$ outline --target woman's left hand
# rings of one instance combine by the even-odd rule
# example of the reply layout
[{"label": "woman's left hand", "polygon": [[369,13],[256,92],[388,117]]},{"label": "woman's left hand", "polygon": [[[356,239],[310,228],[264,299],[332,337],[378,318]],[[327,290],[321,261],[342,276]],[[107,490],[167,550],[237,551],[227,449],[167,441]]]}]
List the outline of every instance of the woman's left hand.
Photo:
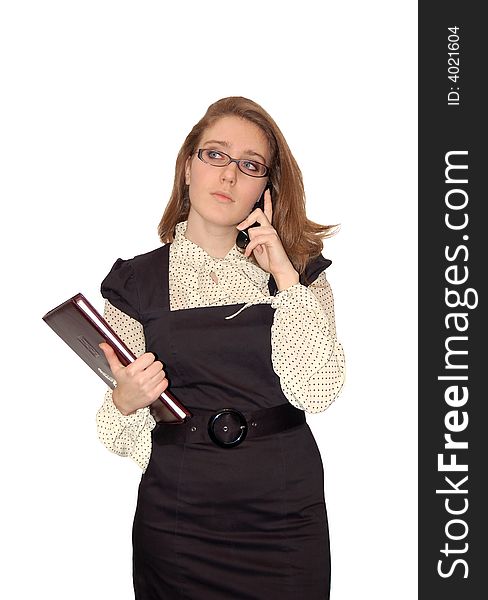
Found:
[{"label": "woman's left hand", "polygon": [[[275,229],[271,226],[272,218],[272,205],[270,191],[266,190],[264,197],[264,213],[260,208],[256,208],[249,216],[236,226],[238,229],[245,229],[249,227],[248,234],[250,239],[245,251],[245,256],[248,257],[253,252],[255,258],[260,267],[264,270],[272,274],[277,283],[280,278],[289,280],[296,279],[298,283],[298,274],[287,255],[280,239]],[[250,227],[250,226],[257,222],[261,225],[258,227]]]}]

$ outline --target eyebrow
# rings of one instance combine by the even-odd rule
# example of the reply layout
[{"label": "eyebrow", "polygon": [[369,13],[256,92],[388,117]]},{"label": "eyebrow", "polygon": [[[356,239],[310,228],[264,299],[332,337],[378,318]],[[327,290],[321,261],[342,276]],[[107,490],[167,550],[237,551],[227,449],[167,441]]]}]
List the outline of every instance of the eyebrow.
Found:
[{"label": "eyebrow", "polygon": [[[209,140],[205,142],[204,141],[203,145],[214,144],[218,144],[223,146],[229,150],[230,146],[229,142],[216,140]],[[264,157],[258,153],[252,150],[246,150],[242,153],[249,155],[257,156],[258,157],[262,159],[264,165],[265,163],[266,165],[266,161]]]}]

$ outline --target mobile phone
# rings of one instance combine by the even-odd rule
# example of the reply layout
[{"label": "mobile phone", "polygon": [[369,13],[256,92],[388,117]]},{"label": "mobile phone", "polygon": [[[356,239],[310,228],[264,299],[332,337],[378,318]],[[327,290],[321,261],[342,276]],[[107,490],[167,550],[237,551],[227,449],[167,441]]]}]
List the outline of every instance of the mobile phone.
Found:
[{"label": "mobile phone", "polygon": [[[251,227],[261,226],[259,223],[254,223],[249,227],[243,230],[239,231],[236,238],[236,245],[239,251],[243,253],[250,241],[248,230]],[[257,208],[261,208],[264,212],[264,197],[266,190],[272,190],[271,185],[272,184],[268,183],[260,197],[255,204],[251,212]]]}]

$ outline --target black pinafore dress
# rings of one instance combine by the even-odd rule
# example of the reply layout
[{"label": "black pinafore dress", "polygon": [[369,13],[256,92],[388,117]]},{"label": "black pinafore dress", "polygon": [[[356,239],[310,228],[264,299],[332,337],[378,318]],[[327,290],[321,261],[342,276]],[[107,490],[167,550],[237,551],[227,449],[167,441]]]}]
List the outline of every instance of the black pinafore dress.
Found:
[{"label": "black pinafore dress", "polygon": [[[147,469],[141,478],[133,527],[133,577],[136,600],[320,600],[329,599],[330,575],[329,539],[324,494],[324,474],[320,453],[308,423],[281,432],[245,440],[234,448],[223,448],[212,443],[160,444],[166,428],[179,426],[158,424],[152,432],[152,453]],[[212,414],[223,408],[234,408],[246,414],[287,402],[271,363],[271,331],[274,309],[268,304],[250,306],[234,318],[226,320],[225,316],[234,314],[242,304],[170,311],[168,279],[169,243],[155,250],[127,261],[118,260],[102,286],[102,295],[143,323],[147,351],[155,352],[164,365],[171,393],[196,414]],[[331,262],[321,256],[307,271],[312,280]],[[138,301],[137,309],[123,296],[127,292]],[[276,290],[274,279],[270,277],[270,294]]]}]

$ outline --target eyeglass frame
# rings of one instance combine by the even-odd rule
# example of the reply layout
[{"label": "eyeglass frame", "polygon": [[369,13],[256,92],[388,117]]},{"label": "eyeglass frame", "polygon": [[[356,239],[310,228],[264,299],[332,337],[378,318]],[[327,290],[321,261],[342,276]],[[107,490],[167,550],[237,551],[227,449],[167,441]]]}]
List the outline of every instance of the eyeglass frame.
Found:
[{"label": "eyeglass frame", "polygon": [[[233,162],[237,164],[238,169],[244,174],[253,178],[261,178],[269,176],[270,172],[270,168],[265,164],[255,160],[249,159],[236,159],[232,157],[226,153],[219,150],[213,150],[230,159],[228,163],[224,165],[214,165],[204,160],[201,155],[205,151],[212,151],[212,148],[201,148],[196,151],[197,156],[203,163],[208,164],[213,167],[222,168],[227,166]],[[251,175],[247,173],[241,169],[240,162],[252,162],[258,164],[262,166],[266,169],[265,174],[261,175]]]}]

